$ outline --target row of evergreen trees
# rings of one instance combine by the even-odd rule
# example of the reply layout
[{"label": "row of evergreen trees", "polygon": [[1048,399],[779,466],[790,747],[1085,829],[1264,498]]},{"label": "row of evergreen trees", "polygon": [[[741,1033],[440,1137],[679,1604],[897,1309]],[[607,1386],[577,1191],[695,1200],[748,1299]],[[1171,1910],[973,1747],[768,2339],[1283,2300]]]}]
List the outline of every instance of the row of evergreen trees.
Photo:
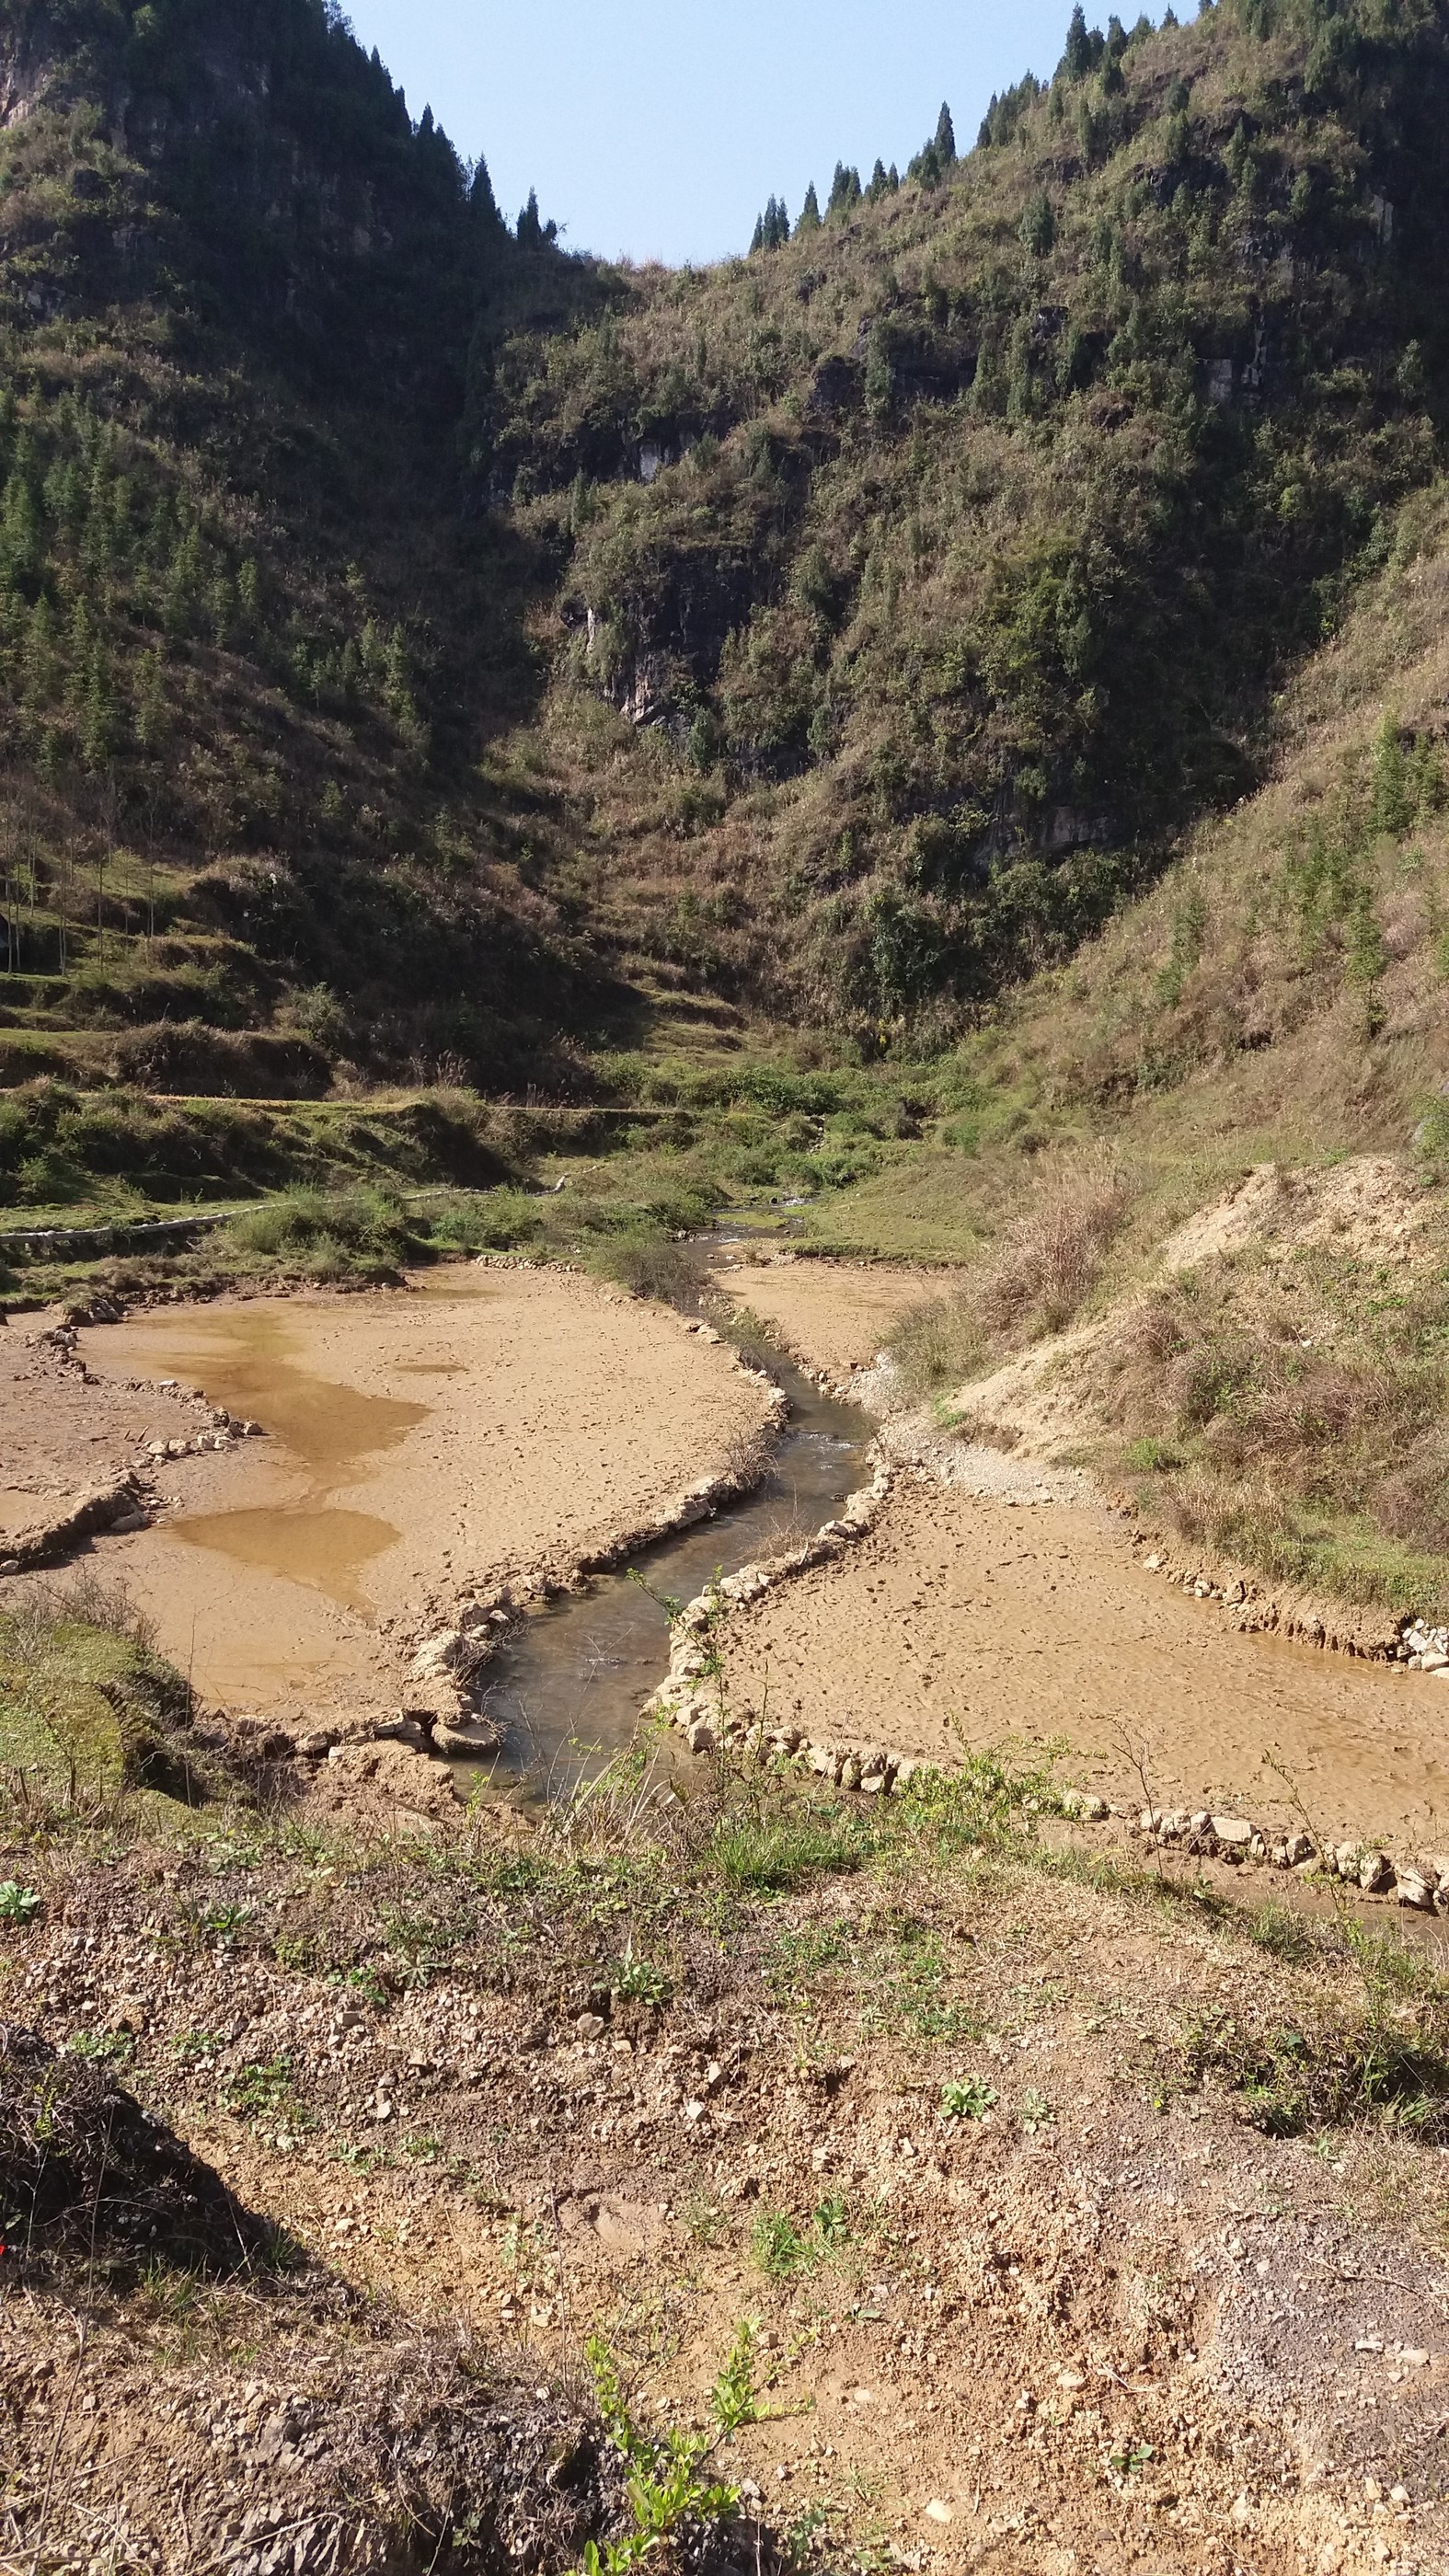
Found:
[{"label": "row of evergreen trees", "polygon": [[[810,182],[794,232],[794,238],[822,230],[822,225],[845,220],[861,202],[877,202],[900,189],[901,181],[897,167],[877,158],[870,181],[863,187],[858,168],[838,162],[823,217],[814,182]],[[938,186],[954,165],[957,157],[953,122],[948,104],[943,103],[934,135],[909,164],[907,177],[925,186]],[[755,227],[750,256],[782,247],[792,238],[792,226],[785,199],[771,196]]]},{"label": "row of evergreen trees", "polygon": [[[1115,13],[1109,18],[1107,30],[1089,29],[1080,0],[1071,18],[1063,56],[1050,85],[1042,82],[1030,73],[1005,93],[993,95],[977,136],[980,148],[1000,147],[1012,141],[1029,109],[1050,89],[1059,96],[1063,86],[1079,83],[1097,75],[1107,96],[1125,87],[1121,66],[1124,55],[1154,32],[1152,21],[1143,13],[1129,32]],[[1164,29],[1175,27],[1179,21],[1169,5],[1161,22]]]},{"label": "row of evergreen trees", "polygon": [[291,697],[348,714],[370,703],[407,733],[418,722],[406,638],[364,614],[355,633],[313,631],[292,602],[268,598],[257,556],[204,511],[155,450],[127,439],[68,389],[51,404],[32,394],[24,414],[11,387],[0,393],[0,701],[8,700],[23,740],[33,752],[63,750],[94,771],[127,752],[154,753],[165,729],[166,665],[192,645],[250,655]]}]

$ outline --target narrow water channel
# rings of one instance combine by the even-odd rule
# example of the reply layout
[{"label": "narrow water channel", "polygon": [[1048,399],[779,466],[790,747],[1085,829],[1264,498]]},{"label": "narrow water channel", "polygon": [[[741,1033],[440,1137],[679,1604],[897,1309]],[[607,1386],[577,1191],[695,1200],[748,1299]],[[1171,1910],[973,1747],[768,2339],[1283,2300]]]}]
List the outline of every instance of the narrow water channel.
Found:
[{"label": "narrow water channel", "polygon": [[[637,1563],[643,1586],[625,1571],[605,1576],[586,1594],[566,1597],[532,1616],[495,1663],[485,1705],[503,1729],[504,1753],[488,1772],[494,1791],[516,1798],[564,1798],[632,1740],[641,1706],[665,1676],[668,1657],[667,1601],[686,1602],[704,1589],[716,1573],[726,1575],[815,1531],[869,1475],[865,1454],[875,1426],[860,1409],[826,1398],[798,1368],[772,1353],[769,1365],[790,1399],[791,1419],[778,1444],[772,1472],[763,1487],[687,1533],[641,1550]],[[478,1783],[478,1766],[458,1766],[457,1778],[464,1796]]]}]

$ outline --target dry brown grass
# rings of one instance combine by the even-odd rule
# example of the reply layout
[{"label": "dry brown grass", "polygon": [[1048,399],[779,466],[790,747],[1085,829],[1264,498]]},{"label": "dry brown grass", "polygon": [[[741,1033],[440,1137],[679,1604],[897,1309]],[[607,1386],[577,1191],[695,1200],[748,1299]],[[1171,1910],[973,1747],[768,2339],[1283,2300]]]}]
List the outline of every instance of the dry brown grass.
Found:
[{"label": "dry brown grass", "polygon": [[1443,1558],[1449,1535],[1449,1456],[1443,1426],[1449,1394],[1442,1340],[1449,1311],[1449,1269],[1431,1245],[1413,1262],[1317,1244],[1211,1262],[1133,1303],[1091,1359],[1090,1395],[1114,1433],[1111,1462],[1141,1478],[1144,1503],[1187,1535],[1246,1555],[1281,1576],[1312,1580],[1357,1599],[1425,1611],[1446,1597]]},{"label": "dry brown grass", "polygon": [[960,1290],[913,1311],[904,1319],[890,1348],[911,1392],[926,1395],[963,1382],[995,1353],[1064,1330],[1078,1315],[1100,1279],[1106,1258],[1134,1205],[1134,1187],[1110,1150],[1090,1149],[1082,1155],[1063,1156],[1034,1178],[1029,1194],[1008,1221],[998,1248]]}]

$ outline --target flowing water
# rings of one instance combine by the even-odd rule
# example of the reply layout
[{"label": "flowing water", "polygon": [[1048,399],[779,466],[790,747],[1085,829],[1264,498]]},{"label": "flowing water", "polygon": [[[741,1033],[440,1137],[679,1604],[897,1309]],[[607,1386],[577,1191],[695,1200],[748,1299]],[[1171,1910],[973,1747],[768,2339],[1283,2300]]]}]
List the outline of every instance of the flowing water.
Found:
[{"label": "flowing water", "polygon": [[[689,1532],[641,1549],[637,1568],[642,1585],[623,1570],[534,1614],[495,1661],[485,1705],[504,1730],[504,1752],[489,1774],[494,1788],[512,1796],[562,1797],[631,1741],[642,1704],[663,1679],[668,1663],[668,1602],[684,1603],[702,1591],[716,1574],[727,1575],[814,1532],[870,1474],[865,1454],[875,1427],[861,1410],[823,1396],[802,1372],[772,1353],[768,1364],[790,1398],[792,1413],[765,1484]],[[478,1766],[464,1765],[456,1773],[465,1795],[478,1781]]]}]

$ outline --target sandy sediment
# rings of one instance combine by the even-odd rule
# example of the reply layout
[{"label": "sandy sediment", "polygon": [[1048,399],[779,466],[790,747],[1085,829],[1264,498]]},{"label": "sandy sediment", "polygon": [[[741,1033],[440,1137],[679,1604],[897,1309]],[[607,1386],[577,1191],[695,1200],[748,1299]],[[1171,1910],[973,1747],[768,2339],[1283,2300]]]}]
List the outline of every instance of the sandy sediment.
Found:
[{"label": "sandy sediment", "polygon": [[1426,1677],[1238,1629],[1232,1610],[1186,1596],[1146,1571],[1125,1524],[1103,1506],[1011,1506],[917,1477],[898,1483],[877,1529],[851,1549],[735,1613],[726,1631],[730,1695],[795,1721],[811,1738],[874,1743],[940,1763],[986,1745],[1071,1746],[1067,1777],[1110,1790],[1147,1786],[1151,1802],[1311,1823],[1330,1836],[1378,1836],[1392,1848],[1449,1845],[1449,1692]]},{"label": "sandy sediment", "polygon": [[469,1595],[563,1579],[629,1534],[669,1523],[688,1507],[689,1490],[720,1474],[769,1420],[769,1389],[739,1368],[731,1351],[665,1312],[556,1271],[454,1269],[415,1280],[411,1293],[271,1299],[158,1310],[83,1333],[79,1358],[97,1385],[67,1387],[66,1435],[49,1463],[58,1490],[91,1408],[113,1450],[125,1415],[131,1456],[147,1460],[153,1431],[174,1431],[179,1396],[168,1377],[261,1424],[269,1436],[217,1454],[147,1461],[163,1510],[158,1527],[97,1543],[97,1554],[155,1620],[162,1646],[208,1698],[312,1721],[397,1703],[411,1639]]},{"label": "sandy sediment", "polygon": [[870,1366],[904,1313],[940,1293],[948,1275],[923,1269],[787,1258],[720,1266],[720,1284],[734,1301],[756,1313],[771,1329],[773,1337],[808,1369],[837,1383]]}]

